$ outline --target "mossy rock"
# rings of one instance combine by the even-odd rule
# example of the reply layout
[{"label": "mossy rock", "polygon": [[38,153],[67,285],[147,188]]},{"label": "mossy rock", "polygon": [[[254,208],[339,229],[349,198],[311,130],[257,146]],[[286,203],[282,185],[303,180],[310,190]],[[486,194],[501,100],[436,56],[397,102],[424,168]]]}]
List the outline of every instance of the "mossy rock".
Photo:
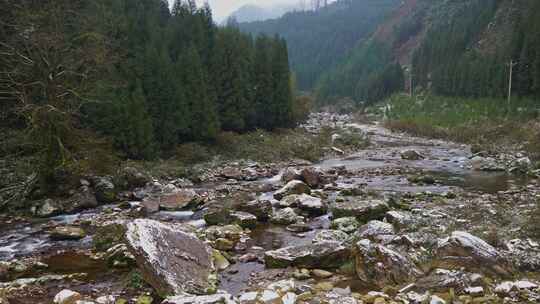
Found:
[{"label": "mossy rock", "polygon": [[99,227],[93,237],[93,244],[96,250],[104,252],[115,245],[124,242],[125,237],[126,229],[124,225],[118,223],[115,223],[100,227]]}]

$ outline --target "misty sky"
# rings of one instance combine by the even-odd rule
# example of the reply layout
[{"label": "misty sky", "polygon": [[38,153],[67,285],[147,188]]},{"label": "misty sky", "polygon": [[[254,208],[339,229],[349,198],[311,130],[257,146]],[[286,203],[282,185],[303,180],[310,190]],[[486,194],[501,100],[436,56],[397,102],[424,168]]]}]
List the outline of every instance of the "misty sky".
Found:
[{"label": "misty sky", "polygon": [[[299,2],[299,0],[207,0],[209,3],[212,8],[214,16],[217,21],[221,21],[222,20],[233,12],[240,7],[246,4],[254,4],[260,6],[271,6],[277,4],[295,4]],[[199,4],[203,4],[206,0],[197,0]]]}]

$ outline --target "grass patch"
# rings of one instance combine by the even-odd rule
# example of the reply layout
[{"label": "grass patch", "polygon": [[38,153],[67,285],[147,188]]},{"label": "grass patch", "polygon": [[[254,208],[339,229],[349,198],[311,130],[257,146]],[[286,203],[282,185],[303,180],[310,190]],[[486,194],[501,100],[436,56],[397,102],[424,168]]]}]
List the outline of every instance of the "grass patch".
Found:
[{"label": "grass patch", "polygon": [[413,135],[444,139],[475,145],[487,150],[497,150],[497,146],[504,144],[522,144],[529,152],[538,155],[540,151],[539,137],[540,133],[540,127],[537,122],[539,111],[538,101],[531,99],[514,99],[509,108],[506,100],[485,98],[481,99],[474,99],[434,96],[419,96],[411,97],[400,93],[388,99],[389,108],[386,112],[387,119],[386,126],[393,130],[404,131]]}]

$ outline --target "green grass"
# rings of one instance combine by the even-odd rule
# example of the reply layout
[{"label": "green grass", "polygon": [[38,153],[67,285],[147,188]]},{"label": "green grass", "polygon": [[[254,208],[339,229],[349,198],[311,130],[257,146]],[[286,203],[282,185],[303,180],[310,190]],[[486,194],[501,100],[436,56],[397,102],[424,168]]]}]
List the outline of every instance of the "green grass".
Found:
[{"label": "green grass", "polygon": [[507,100],[487,98],[479,99],[471,99],[451,97],[431,96],[418,96],[412,97],[402,94],[391,96],[387,101],[391,108],[387,113],[386,125],[391,129],[403,131],[419,136],[447,139],[459,142],[477,145],[483,148],[493,148],[498,145],[505,144],[522,144],[536,154],[540,151],[538,142],[540,131],[536,123],[540,108],[540,101],[533,99],[522,99],[514,98],[509,107]]}]

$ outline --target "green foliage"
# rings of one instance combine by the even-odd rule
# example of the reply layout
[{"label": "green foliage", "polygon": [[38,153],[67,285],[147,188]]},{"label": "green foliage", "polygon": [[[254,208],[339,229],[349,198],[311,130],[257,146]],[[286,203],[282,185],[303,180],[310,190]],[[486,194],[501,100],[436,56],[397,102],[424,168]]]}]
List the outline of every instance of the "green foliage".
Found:
[{"label": "green foliage", "polygon": [[385,111],[388,120],[387,125],[391,128],[409,132],[415,135],[449,139],[456,141],[474,144],[495,144],[503,139],[511,139],[515,141],[528,140],[531,130],[527,128],[523,128],[519,125],[529,120],[537,118],[538,108],[536,100],[532,99],[517,99],[513,101],[508,112],[508,105],[505,99],[488,98],[478,99],[435,96],[421,96],[413,97],[397,94],[388,99],[390,110]]},{"label": "green foliage", "polygon": [[317,91],[319,102],[323,102],[335,99],[335,97],[351,97],[358,102],[371,103],[381,100],[395,92],[399,91],[403,88],[404,80],[404,76],[401,66],[397,63],[393,63],[392,55],[391,51],[386,44],[374,40],[370,40],[353,51],[351,56],[342,64],[332,70],[322,77],[317,86]]}]

